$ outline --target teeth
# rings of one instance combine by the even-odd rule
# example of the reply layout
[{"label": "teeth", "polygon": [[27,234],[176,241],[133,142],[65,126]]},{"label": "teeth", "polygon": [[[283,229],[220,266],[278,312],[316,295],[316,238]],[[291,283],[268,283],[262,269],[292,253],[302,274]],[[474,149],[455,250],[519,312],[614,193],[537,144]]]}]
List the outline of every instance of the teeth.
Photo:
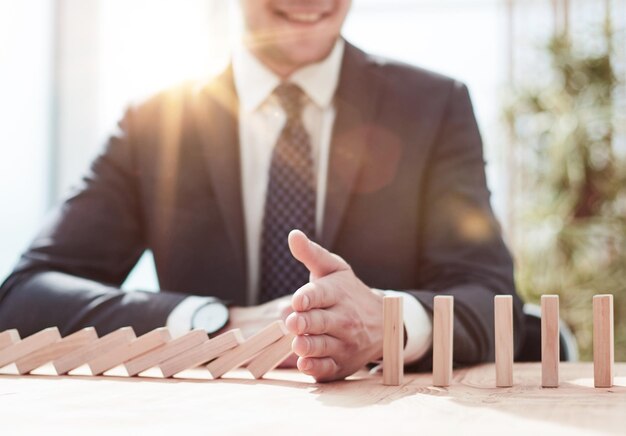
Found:
[{"label": "teeth", "polygon": [[322,14],[316,13],[295,13],[291,14],[288,14],[287,16],[289,20],[294,21],[305,22],[310,23],[315,22],[320,20],[322,16]]}]

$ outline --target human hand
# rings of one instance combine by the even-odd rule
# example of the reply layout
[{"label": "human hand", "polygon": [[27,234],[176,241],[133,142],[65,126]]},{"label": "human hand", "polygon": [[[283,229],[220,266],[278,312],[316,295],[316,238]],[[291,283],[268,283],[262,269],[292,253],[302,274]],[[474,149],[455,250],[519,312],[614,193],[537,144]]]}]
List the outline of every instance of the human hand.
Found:
[{"label": "human hand", "polygon": [[318,382],[342,379],[354,373],[367,363],[381,358],[383,345],[382,294],[367,287],[354,273],[345,260],[311,241],[301,231],[295,230],[289,234],[289,244],[292,254],[310,270],[310,282],[299,289],[293,294],[292,303],[293,312],[288,316],[286,322],[287,327],[296,337],[293,343],[293,350],[298,355],[297,366],[300,371],[314,377]]}]

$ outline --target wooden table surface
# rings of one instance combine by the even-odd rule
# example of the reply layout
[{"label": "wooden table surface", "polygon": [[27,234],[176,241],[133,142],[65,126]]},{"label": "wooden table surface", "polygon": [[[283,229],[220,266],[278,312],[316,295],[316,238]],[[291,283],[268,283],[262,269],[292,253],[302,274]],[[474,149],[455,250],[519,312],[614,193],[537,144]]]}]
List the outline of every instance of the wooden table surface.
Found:
[{"label": "wooden table surface", "polygon": [[312,379],[292,370],[279,370],[269,373],[266,380],[255,381],[245,370],[232,371],[223,380],[207,380],[208,373],[197,368],[183,373],[184,379],[163,379],[147,377],[128,378],[111,376],[98,377],[33,375],[25,377],[0,375],[0,434],[130,434],[137,436],[164,434],[180,436],[214,434],[325,434],[415,434],[530,434],[536,436],[544,434],[626,434],[626,363],[616,364],[615,387],[606,389],[593,389],[593,368],[591,363],[561,364],[561,387],[556,389],[540,388],[540,364],[515,364],[514,388],[495,388],[494,366],[490,364],[455,371],[453,385],[446,389],[433,387],[431,374],[408,374],[400,387],[382,386],[380,374],[360,373],[346,381],[316,385]]}]

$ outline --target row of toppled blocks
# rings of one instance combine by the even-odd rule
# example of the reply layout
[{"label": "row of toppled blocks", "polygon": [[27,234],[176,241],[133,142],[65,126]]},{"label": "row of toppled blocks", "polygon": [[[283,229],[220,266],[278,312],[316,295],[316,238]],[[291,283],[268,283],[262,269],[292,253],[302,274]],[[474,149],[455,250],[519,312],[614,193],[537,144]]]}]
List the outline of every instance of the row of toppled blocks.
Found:
[{"label": "row of toppled blocks", "polygon": [[[277,366],[291,354],[293,335],[288,333],[283,321],[276,321],[246,340],[237,328],[210,339],[204,330],[194,330],[179,338],[172,339],[167,328],[158,328],[137,338],[131,327],[121,328],[100,338],[91,326],[63,338],[56,327],[47,328],[22,340],[16,330],[0,332],[0,368],[13,364],[19,374],[26,374],[50,362],[56,373],[61,376],[86,364],[92,375],[99,375],[122,364],[130,377],[157,366],[164,377],[170,377],[185,370],[205,364],[213,378],[219,378],[231,370],[245,365],[255,378],[260,378]],[[613,295],[597,295],[593,297],[594,339],[594,386],[610,388],[613,384],[614,361]],[[434,302],[433,325],[433,385],[443,387],[451,385],[453,373],[453,347],[454,299],[450,296],[436,296]],[[383,384],[398,385],[402,383],[404,336],[402,313],[402,297],[390,296],[384,298]],[[513,385],[513,317],[511,296],[499,295],[494,298],[495,359],[496,387],[509,387]],[[542,387],[559,387],[559,301],[557,295],[544,295],[541,300],[542,316]]]},{"label": "row of toppled blocks", "polygon": [[[600,388],[608,388],[613,386],[614,376],[614,326],[613,295],[604,294],[593,296],[593,343],[594,365],[594,386]],[[451,384],[453,376],[453,351],[454,297],[441,295],[434,298],[433,324],[433,386],[446,387]],[[514,340],[513,329],[513,300],[511,295],[499,295],[494,297],[495,372],[495,387],[513,387]],[[383,301],[384,336],[383,355],[383,384],[395,386],[402,384],[403,374],[403,339],[402,297],[386,296]],[[555,388],[559,386],[560,337],[559,299],[558,295],[543,295],[541,299],[541,349],[542,387]]]},{"label": "row of toppled blocks", "polygon": [[94,327],[88,327],[62,338],[57,327],[48,328],[21,340],[17,329],[0,332],[0,368],[13,364],[19,374],[27,374],[51,362],[56,374],[63,375],[86,365],[92,375],[100,375],[122,364],[128,376],[135,376],[151,368],[158,367],[164,377],[170,377],[187,369],[205,365],[213,378],[219,378],[231,370],[245,365],[255,378],[260,378],[276,367],[290,355],[293,335],[287,332],[283,321],[275,321],[245,341],[239,329],[230,330],[210,340],[205,330],[193,330],[173,340],[167,328],[158,328],[137,338],[131,327],[123,327],[99,338]]}]

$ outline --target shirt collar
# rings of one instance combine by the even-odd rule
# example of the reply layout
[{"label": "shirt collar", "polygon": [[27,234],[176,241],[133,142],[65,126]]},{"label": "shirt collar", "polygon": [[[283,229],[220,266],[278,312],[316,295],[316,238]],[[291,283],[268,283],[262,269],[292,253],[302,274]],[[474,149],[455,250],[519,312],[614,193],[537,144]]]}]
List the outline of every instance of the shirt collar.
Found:
[{"label": "shirt collar", "polygon": [[[282,80],[263,64],[248,50],[241,45],[234,51],[232,63],[235,85],[241,106],[246,111],[251,112],[257,109],[272,93]],[[322,108],[328,107],[331,103],[337,87],[345,43],[342,38],[339,38],[330,54],[323,61],[305,66],[292,74],[288,81],[297,84],[315,104]]]}]

